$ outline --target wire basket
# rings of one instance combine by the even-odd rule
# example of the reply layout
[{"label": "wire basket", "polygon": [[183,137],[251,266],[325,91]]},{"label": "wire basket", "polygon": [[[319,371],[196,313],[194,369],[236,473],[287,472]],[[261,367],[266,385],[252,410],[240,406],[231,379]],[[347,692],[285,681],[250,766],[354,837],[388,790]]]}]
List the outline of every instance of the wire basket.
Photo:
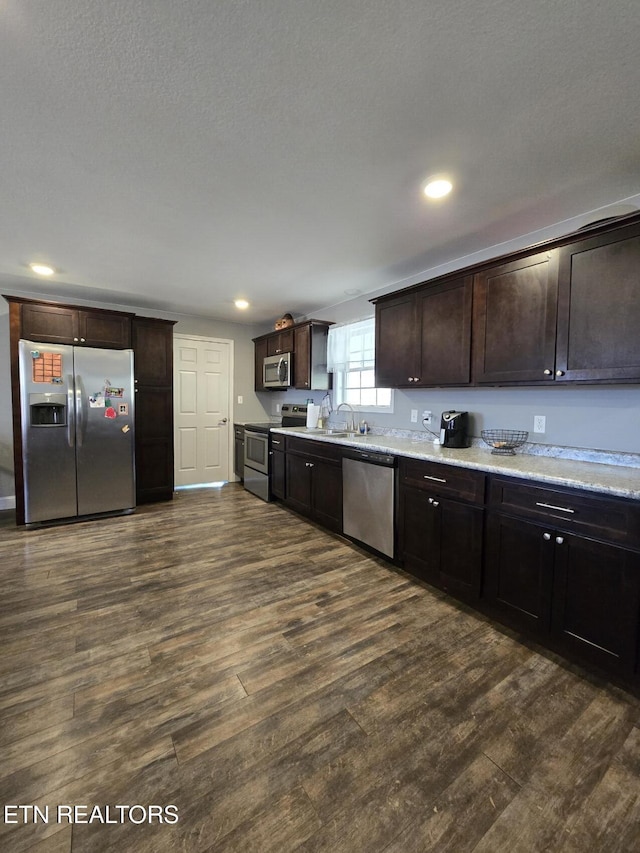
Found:
[{"label": "wire basket", "polygon": [[528,431],[504,429],[488,429],[481,431],[481,436],[484,442],[492,448],[492,454],[499,455],[515,455],[515,448],[520,446],[526,442],[528,437]]}]

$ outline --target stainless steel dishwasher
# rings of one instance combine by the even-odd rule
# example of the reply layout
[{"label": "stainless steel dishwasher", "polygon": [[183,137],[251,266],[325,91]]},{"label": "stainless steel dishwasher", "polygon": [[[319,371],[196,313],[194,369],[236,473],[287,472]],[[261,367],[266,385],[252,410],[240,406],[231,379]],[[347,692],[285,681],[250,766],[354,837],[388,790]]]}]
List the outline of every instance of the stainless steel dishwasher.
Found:
[{"label": "stainless steel dishwasher", "polygon": [[396,457],[382,453],[346,449],[342,461],[343,483],[343,532],[348,536],[393,559],[395,551],[394,540]]}]

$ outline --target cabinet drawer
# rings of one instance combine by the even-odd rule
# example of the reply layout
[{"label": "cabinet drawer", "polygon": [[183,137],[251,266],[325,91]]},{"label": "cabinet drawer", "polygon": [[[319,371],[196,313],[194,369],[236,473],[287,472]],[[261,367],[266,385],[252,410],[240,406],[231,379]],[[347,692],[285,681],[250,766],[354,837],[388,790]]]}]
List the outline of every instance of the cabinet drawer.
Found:
[{"label": "cabinet drawer", "polygon": [[328,443],[315,441],[302,438],[286,437],[286,448],[287,452],[299,453],[309,456],[313,456],[330,461],[341,462],[342,454],[340,447]]},{"label": "cabinet drawer", "polygon": [[427,461],[423,461],[403,458],[400,462],[400,476],[401,484],[428,491],[440,495],[453,497],[476,503],[483,503],[486,477],[484,473],[464,468]]},{"label": "cabinet drawer", "polygon": [[491,477],[489,491],[489,504],[491,508],[513,515],[529,518],[574,532],[635,548],[640,547],[640,502],[573,489],[551,488],[528,481],[511,480],[506,478]]}]

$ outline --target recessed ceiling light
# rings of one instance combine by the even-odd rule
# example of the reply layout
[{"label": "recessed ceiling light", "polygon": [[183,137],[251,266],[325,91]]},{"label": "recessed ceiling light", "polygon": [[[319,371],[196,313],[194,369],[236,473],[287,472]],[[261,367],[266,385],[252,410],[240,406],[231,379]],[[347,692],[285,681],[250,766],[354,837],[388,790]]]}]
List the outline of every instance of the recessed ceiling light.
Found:
[{"label": "recessed ceiling light", "polygon": [[433,178],[428,181],[424,187],[424,193],[428,198],[437,199],[441,198],[449,194],[452,189],[452,184],[447,178]]},{"label": "recessed ceiling light", "polygon": [[33,262],[29,264],[30,269],[35,273],[42,276],[48,276],[52,275],[56,271],[52,267],[47,265]]},{"label": "recessed ceiling light", "polygon": [[249,307],[249,302],[245,299],[240,298],[235,300],[234,303],[237,309],[244,310]]}]

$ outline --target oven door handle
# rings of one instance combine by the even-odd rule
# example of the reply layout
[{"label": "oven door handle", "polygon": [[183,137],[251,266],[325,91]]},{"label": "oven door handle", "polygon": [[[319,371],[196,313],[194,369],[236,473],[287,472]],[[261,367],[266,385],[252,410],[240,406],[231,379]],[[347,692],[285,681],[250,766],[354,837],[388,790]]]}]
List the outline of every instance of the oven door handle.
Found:
[{"label": "oven door handle", "polygon": [[245,429],[245,436],[247,436],[268,441],[268,436],[264,433],[253,431]]}]

